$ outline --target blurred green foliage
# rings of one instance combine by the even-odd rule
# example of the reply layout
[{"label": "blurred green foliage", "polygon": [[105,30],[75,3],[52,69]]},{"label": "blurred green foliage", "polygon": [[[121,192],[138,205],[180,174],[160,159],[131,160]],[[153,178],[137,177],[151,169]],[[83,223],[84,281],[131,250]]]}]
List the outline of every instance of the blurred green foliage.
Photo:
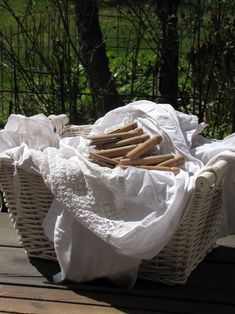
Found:
[{"label": "blurred green foliage", "polygon": [[[17,65],[16,79],[18,86],[14,86],[14,59],[8,54],[4,62],[2,57],[0,87],[5,90],[15,89],[24,90],[31,89],[32,93],[21,94],[17,108],[17,95],[9,93],[1,99],[0,126],[4,124],[11,110],[10,101],[14,106],[13,111],[19,110],[27,116],[38,112],[51,113],[59,113],[63,106],[71,116],[75,113],[71,110],[75,105],[78,115],[76,121],[80,123],[93,123],[96,119],[90,90],[85,72],[79,60],[76,50],[72,48],[61,22],[54,0],[10,0],[10,4],[17,16],[22,17],[31,21],[27,26],[28,34],[34,40],[30,43],[28,36],[22,32],[12,15],[0,5],[0,30],[12,37],[10,50],[15,50],[26,72],[24,73]],[[234,81],[235,75],[234,69],[235,3],[227,0],[182,1],[178,16],[180,49],[179,54],[179,78],[178,82],[179,96],[179,109],[187,113],[195,114],[210,126],[205,131],[206,136],[217,138],[222,138],[231,132],[231,115],[235,101]],[[148,1],[107,1],[100,1],[100,22],[106,46],[111,72],[115,79],[117,89],[125,103],[138,99],[157,99],[158,94],[157,87],[158,61],[160,57],[158,46],[159,41],[158,22],[155,11]],[[77,37],[73,0],[68,7],[70,15],[68,16],[69,30],[74,45],[78,49],[76,41]],[[47,58],[48,66],[38,54],[36,47],[37,39],[41,46],[42,54]],[[54,16],[50,26],[48,19],[43,20],[42,16]],[[48,29],[55,27],[53,32]],[[26,81],[25,74],[29,75]],[[21,37],[16,37],[19,32]]]}]

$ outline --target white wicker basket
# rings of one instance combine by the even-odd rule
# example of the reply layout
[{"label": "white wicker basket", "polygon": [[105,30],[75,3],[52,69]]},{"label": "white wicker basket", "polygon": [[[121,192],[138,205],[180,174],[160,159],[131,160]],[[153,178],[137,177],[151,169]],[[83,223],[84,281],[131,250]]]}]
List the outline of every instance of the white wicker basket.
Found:
[{"label": "white wicker basket", "polygon": [[[225,161],[221,160],[212,168],[207,169],[196,179],[196,187],[190,202],[184,212],[181,223],[173,237],[160,253],[153,260],[143,261],[139,271],[139,277],[154,281],[160,281],[168,284],[185,283],[192,271],[215,246],[222,220],[222,181],[229,165]],[[52,260],[56,260],[53,244],[46,238],[42,227],[42,223],[50,207],[53,197],[51,193],[46,187],[40,175],[27,173],[23,169],[17,168],[18,178],[20,181],[21,190],[16,193],[14,190],[13,178],[15,169],[12,160],[4,160],[1,165],[0,178],[0,182],[6,204],[8,208],[14,226],[18,233],[19,239],[26,251],[29,257],[34,257]],[[91,128],[90,124],[83,126],[67,126],[61,136],[88,135]],[[21,214],[18,219],[15,207],[20,200],[21,210]]]}]

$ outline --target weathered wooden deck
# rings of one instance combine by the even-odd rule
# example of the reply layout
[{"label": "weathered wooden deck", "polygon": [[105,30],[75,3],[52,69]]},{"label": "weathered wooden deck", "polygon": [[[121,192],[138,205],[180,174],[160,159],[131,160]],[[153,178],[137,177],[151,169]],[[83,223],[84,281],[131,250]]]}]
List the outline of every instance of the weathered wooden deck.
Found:
[{"label": "weathered wooden deck", "polygon": [[186,285],[182,286],[168,286],[161,284],[138,280],[134,288],[130,290],[118,288],[103,280],[85,284],[68,283],[63,285],[54,285],[51,280],[52,276],[60,270],[56,263],[43,261],[38,259],[29,259],[20,245],[15,231],[12,226],[7,213],[0,213],[0,313],[116,313],[197,313],[202,314],[215,313],[224,314],[235,314],[235,249],[220,246],[211,253],[198,267],[191,275]]}]

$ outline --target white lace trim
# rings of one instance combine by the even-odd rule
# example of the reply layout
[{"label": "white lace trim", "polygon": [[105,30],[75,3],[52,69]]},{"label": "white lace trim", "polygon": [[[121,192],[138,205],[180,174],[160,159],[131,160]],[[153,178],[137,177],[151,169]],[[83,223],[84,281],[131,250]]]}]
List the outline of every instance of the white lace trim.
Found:
[{"label": "white lace trim", "polygon": [[69,210],[79,222],[83,224],[102,238],[106,239],[109,235],[117,230],[125,217],[125,209],[120,207],[116,208],[113,194],[102,184],[98,182],[97,177],[85,176],[79,167],[78,161],[67,160],[60,157],[57,150],[53,148],[47,148],[44,152],[32,151],[32,156],[34,164],[39,170],[46,184],[57,200]]}]

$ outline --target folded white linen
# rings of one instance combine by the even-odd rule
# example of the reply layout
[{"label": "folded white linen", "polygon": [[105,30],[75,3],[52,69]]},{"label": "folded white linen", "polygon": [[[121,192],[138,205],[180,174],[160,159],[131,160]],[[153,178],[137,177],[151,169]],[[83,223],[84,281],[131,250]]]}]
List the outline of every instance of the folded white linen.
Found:
[{"label": "folded white linen", "polygon": [[[49,146],[59,147],[59,143],[60,137],[54,131],[54,125],[52,121],[47,117],[43,114],[39,114],[29,117],[24,116],[20,114],[11,114],[4,128],[0,130],[0,167],[2,158],[10,158],[16,162],[14,163],[19,165],[23,164],[28,171],[32,171],[32,164],[27,164],[30,160],[29,156],[30,156],[29,148],[33,148],[35,149],[42,150]],[[14,183],[13,181],[14,186],[12,188],[16,191],[18,191],[19,187],[17,172],[15,172]],[[21,207],[18,199],[16,204],[17,208],[17,214],[20,215],[21,211]]]},{"label": "folded white linen", "polygon": [[39,114],[34,116],[28,117],[18,114],[11,114],[3,130],[0,130],[0,154],[8,149],[19,146],[23,143],[27,144],[30,148],[39,149],[43,149],[49,146],[59,147],[59,136],[54,131],[54,126],[51,120],[43,114]]},{"label": "folded white linen", "polygon": [[[80,282],[89,281],[98,278],[108,278],[115,282],[116,284],[125,286],[132,287],[136,279],[140,261],[139,259],[121,255],[116,252],[113,247],[98,237],[92,232],[77,221],[72,214],[68,212],[65,207],[61,214],[56,221],[54,240],[57,258],[62,269],[60,273],[55,276],[54,281],[59,282],[65,279]],[[62,204],[58,204],[60,209]]]}]

